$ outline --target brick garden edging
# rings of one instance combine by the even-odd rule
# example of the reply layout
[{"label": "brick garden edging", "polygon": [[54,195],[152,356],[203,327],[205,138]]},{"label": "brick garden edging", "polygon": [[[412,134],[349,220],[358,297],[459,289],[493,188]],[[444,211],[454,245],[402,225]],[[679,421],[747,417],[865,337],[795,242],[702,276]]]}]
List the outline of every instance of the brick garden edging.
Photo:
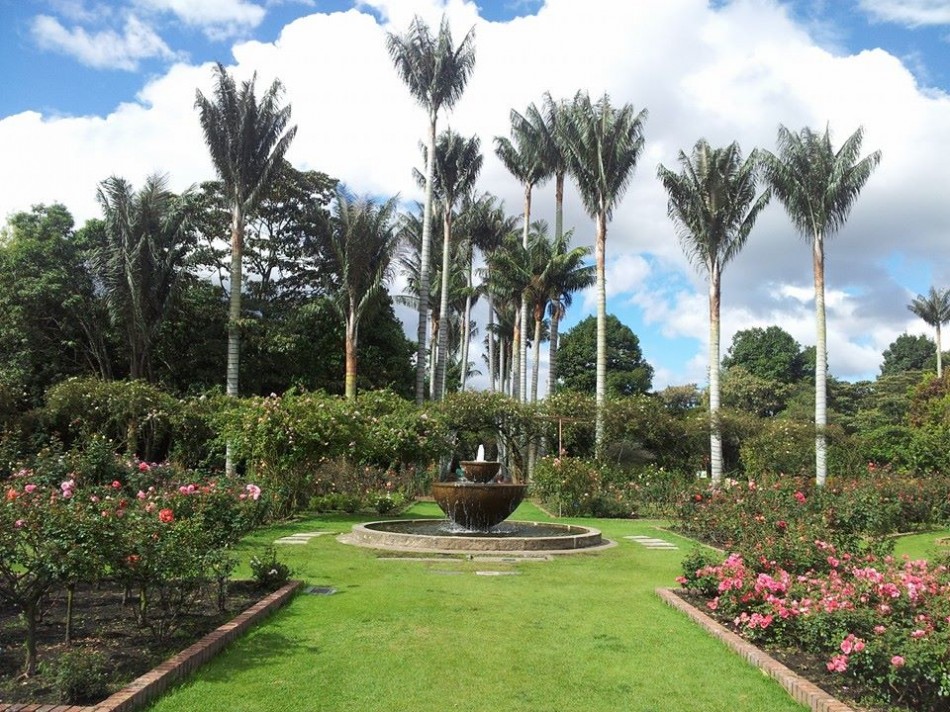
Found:
[{"label": "brick garden edging", "polygon": [[104,701],[92,706],[51,705],[30,703],[0,704],[0,712],[130,712],[143,706],[156,698],[174,684],[193,672],[254,625],[289,601],[303,582],[292,581],[248,608],[231,620],[205,636],[197,642],[136,679]]},{"label": "brick garden edging", "polygon": [[795,700],[809,707],[815,712],[856,712],[853,708],[841,702],[811,682],[803,678],[752,644],[726,628],[714,619],[681,598],[670,589],[658,588],[656,594],[669,605],[684,613],[714,636],[718,638],[734,651],[782,685]]}]

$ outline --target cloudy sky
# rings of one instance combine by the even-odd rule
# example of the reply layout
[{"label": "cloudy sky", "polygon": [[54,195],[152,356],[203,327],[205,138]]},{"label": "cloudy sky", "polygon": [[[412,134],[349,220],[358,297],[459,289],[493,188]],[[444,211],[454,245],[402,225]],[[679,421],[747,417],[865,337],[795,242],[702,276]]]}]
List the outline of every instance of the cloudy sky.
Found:
[{"label": "cloudy sky", "polygon": [[[0,0],[0,218],[38,203],[63,202],[80,222],[97,215],[96,184],[114,174],[140,185],[151,172],[167,172],[176,190],[213,177],[194,107],[195,88],[210,92],[213,61],[220,61],[242,79],[256,71],[262,87],[279,77],[299,130],[287,157],[299,168],[325,171],[360,193],[421,198],[411,176],[427,120],[395,73],[384,46],[387,31],[404,32],[415,13],[435,27],[445,12],[458,41],[470,27],[476,34],[477,65],[464,97],[439,125],[480,137],[484,148],[510,128],[509,111],[540,102],[544,91],[566,99],[580,90],[648,110],[645,153],[608,231],[608,308],[639,335],[646,359],[656,368],[655,386],[705,381],[708,316],[705,281],[685,260],[666,212],[666,196],[655,174],[658,163],[675,168],[678,153],[704,137],[715,146],[737,140],[747,154],[754,147],[774,148],[777,127],[830,129],[836,146],[861,125],[865,130],[864,153],[880,148],[883,157],[843,229],[828,242],[826,269],[830,371],[841,379],[874,378],[884,350],[901,332],[929,333],[905,307],[915,295],[950,281],[950,0],[914,0],[439,0]],[[776,202],[763,213],[745,249],[726,269],[723,285],[723,351],[737,329],[779,324],[805,346],[815,343],[811,253]],[[479,188],[502,197],[511,213],[520,212],[522,190],[488,150]],[[566,198],[566,224],[575,228],[575,244],[591,244],[594,229],[572,188]],[[534,217],[553,221],[553,185],[536,190]],[[566,327],[594,312],[592,295],[576,299]]]}]

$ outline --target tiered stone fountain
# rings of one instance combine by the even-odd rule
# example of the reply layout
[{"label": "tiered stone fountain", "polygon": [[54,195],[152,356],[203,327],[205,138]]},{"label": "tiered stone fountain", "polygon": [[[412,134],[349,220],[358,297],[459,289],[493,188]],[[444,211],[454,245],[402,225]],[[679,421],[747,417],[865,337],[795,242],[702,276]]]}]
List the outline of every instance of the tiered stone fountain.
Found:
[{"label": "tiered stone fountain", "polygon": [[500,463],[485,461],[481,446],[475,460],[461,462],[464,478],[458,481],[433,483],[432,496],[449,519],[445,520],[424,519],[379,521],[356,525],[351,532],[338,538],[345,543],[381,549],[408,551],[452,553],[468,551],[481,552],[503,552],[507,554],[564,553],[610,546],[598,530],[583,526],[533,522],[505,521],[523,500],[528,485],[497,481]]},{"label": "tiered stone fountain", "polygon": [[485,461],[483,445],[479,447],[475,461],[461,461],[463,479],[455,482],[439,482],[432,485],[433,498],[451,522],[466,531],[486,532],[508,518],[523,500],[527,485],[496,481],[502,463]]}]

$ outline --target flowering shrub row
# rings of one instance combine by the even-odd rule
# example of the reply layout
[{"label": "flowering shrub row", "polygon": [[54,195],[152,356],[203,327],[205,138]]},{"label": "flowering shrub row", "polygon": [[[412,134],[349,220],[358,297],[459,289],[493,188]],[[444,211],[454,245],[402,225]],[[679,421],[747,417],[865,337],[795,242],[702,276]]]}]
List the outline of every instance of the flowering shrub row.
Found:
[{"label": "flowering shrub row", "polygon": [[552,512],[560,516],[622,517],[649,516],[668,516],[691,482],[685,476],[651,465],[628,469],[610,466],[591,460],[562,455],[558,457],[542,457],[536,465],[532,482],[532,495],[538,497]]},{"label": "flowering shrub row", "polygon": [[695,487],[682,498],[675,518],[676,526],[685,534],[715,546],[739,553],[748,561],[774,561],[779,566],[796,573],[827,568],[825,557],[818,555],[812,544],[817,540],[828,541],[839,550],[859,554],[866,551],[887,553],[891,534],[921,526],[950,522],[950,495],[945,478],[904,478],[872,472],[862,478],[830,480],[825,487],[817,488],[810,478],[778,477],[733,484],[713,493]]},{"label": "flowering shrub row", "polygon": [[722,563],[697,566],[696,556],[685,562],[681,585],[709,597],[707,607],[752,640],[799,647],[825,656],[827,670],[852,678],[873,691],[885,702],[917,710],[947,709],[950,704],[950,571],[945,564],[922,561],[897,561],[890,557],[854,556],[821,539],[809,543],[817,557],[825,562],[824,570],[794,573],[772,562],[749,562],[739,554],[731,554]]},{"label": "flowering shrub row", "polygon": [[[262,517],[261,491],[257,484],[198,479],[193,473],[177,473],[182,479],[175,478],[172,468],[136,461],[125,463],[123,473],[108,484],[89,483],[83,472],[72,472],[55,484],[41,462],[20,468],[3,483],[3,498],[0,504],[0,600],[20,610],[25,624],[25,672],[32,675],[36,669],[36,624],[43,596],[54,586],[66,587],[70,602],[79,582],[93,582],[108,577],[124,583],[128,592],[137,594],[136,618],[159,638],[170,636],[189,607],[209,584],[223,588],[235,563],[227,554],[227,548]],[[65,642],[69,642],[72,621],[67,619]]]}]

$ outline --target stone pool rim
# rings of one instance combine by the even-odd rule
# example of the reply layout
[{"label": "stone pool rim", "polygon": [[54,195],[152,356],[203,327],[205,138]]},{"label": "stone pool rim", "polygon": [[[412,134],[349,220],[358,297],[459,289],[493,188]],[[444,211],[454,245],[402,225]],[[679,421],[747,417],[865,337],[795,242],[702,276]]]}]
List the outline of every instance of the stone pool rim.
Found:
[{"label": "stone pool rim", "polygon": [[342,543],[381,550],[415,552],[456,554],[477,553],[503,553],[508,555],[568,554],[600,551],[615,546],[615,542],[602,537],[600,530],[582,525],[507,520],[506,523],[527,526],[545,525],[564,529],[564,535],[541,537],[521,537],[509,535],[498,537],[480,535],[476,537],[426,535],[384,531],[372,529],[372,525],[410,524],[417,522],[430,523],[449,520],[427,519],[403,519],[399,520],[382,520],[356,524],[349,533],[341,534],[338,538]]}]

